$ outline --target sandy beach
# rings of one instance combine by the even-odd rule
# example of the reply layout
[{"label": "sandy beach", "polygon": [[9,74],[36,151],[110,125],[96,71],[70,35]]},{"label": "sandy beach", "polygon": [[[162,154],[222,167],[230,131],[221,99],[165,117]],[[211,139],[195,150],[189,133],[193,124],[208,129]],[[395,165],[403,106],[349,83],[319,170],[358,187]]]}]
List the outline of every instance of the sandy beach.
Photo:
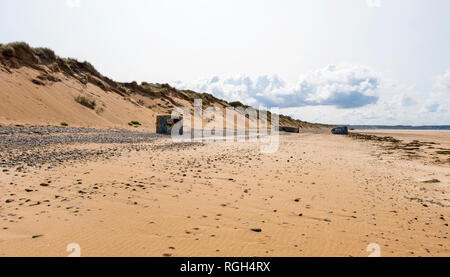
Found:
[{"label": "sandy beach", "polygon": [[364,136],[391,137],[402,141],[387,139],[375,140],[371,137],[333,136],[328,130],[304,131],[299,134],[281,133],[279,150],[272,154],[262,154],[254,142],[216,142],[173,144],[170,137],[144,133],[121,132],[108,130],[41,130],[37,132],[11,127],[0,134],[2,169],[0,180],[0,256],[68,256],[67,245],[79,245],[81,256],[292,256],[369,256],[368,245],[378,244],[381,256],[449,256],[450,180],[450,132],[360,131]]}]

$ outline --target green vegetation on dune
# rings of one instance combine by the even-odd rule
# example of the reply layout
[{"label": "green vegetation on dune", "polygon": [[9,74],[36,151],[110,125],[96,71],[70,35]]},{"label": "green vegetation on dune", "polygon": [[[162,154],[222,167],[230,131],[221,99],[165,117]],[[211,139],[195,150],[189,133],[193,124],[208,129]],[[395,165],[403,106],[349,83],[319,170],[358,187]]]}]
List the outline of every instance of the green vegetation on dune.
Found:
[{"label": "green vegetation on dune", "polygon": [[229,102],[228,104],[233,107],[236,108],[240,107],[245,108],[245,109],[249,107],[250,106],[245,105],[239,101],[232,101],[234,102]]},{"label": "green vegetation on dune", "polygon": [[84,106],[91,109],[95,109],[96,104],[95,100],[88,99],[87,97],[79,95],[80,96],[75,97],[75,101]]},{"label": "green vegetation on dune", "polygon": [[131,121],[127,124],[130,126],[137,127],[143,125],[138,121],[132,120],[134,121]]}]

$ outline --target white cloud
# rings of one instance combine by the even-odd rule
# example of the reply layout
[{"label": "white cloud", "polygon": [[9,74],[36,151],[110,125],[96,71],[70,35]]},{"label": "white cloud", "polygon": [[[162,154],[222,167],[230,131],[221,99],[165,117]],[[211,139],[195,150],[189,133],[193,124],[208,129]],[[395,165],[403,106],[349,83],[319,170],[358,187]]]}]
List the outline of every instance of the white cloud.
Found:
[{"label": "white cloud", "polygon": [[81,5],[81,0],[66,0],[66,3],[69,8],[79,8]]},{"label": "white cloud", "polygon": [[246,76],[241,76],[226,78],[218,76],[191,84],[176,82],[175,87],[211,93],[217,97],[230,101],[239,101],[257,108],[261,105],[269,107],[280,106],[280,112],[306,121],[336,124],[423,125],[448,125],[450,121],[450,105],[448,80],[449,72],[436,77],[436,87],[442,88],[429,91],[421,91],[413,84],[406,85],[390,79],[383,74],[375,73],[371,70],[362,66],[346,65],[335,66],[331,65],[324,68],[306,73],[299,78],[298,84],[294,85],[288,83],[276,75],[266,75],[254,77]]},{"label": "white cloud", "polygon": [[450,70],[446,70],[448,71],[441,75],[438,75],[435,80],[435,84],[438,89],[446,90],[450,91]]},{"label": "white cloud", "polygon": [[401,100],[401,104],[404,106],[413,106],[417,104],[418,103],[414,100],[415,99],[407,95],[402,95]]},{"label": "white cloud", "polygon": [[439,103],[433,102],[434,103],[427,104],[426,107],[426,111],[429,112],[437,112],[440,106]]},{"label": "white cloud", "polygon": [[351,65],[330,65],[326,67],[300,76],[297,86],[286,83],[283,79],[275,75],[264,75],[253,78],[248,76],[227,77],[229,78],[216,76],[209,79],[200,81],[194,84],[187,84],[180,82],[175,83],[176,87],[182,89],[190,89],[198,91],[211,93],[217,97],[230,101],[240,101],[247,105],[257,106],[261,105],[269,107],[278,107],[283,108],[307,106],[334,106],[345,109],[350,108],[357,108],[376,103],[378,99],[376,92],[379,85],[379,79],[378,75],[366,67]]}]

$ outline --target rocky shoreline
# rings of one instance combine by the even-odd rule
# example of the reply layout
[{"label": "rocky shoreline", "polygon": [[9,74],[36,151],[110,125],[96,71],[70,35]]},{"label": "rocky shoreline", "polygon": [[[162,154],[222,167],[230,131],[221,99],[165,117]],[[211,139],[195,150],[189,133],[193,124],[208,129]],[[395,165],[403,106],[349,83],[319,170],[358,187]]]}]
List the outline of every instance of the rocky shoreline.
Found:
[{"label": "rocky shoreline", "polygon": [[[124,130],[110,129],[74,128],[68,128],[48,126],[49,127],[35,126],[31,127],[19,126],[0,126],[0,165],[3,172],[9,172],[13,167],[17,171],[22,171],[26,167],[35,166],[39,167],[46,163],[50,167],[69,161],[96,159],[105,159],[118,155],[125,150],[131,151],[136,150],[138,151],[149,146],[142,144],[151,142],[162,137],[153,133],[137,132]],[[79,146],[91,144],[103,144],[108,146],[100,148],[91,149]]]}]

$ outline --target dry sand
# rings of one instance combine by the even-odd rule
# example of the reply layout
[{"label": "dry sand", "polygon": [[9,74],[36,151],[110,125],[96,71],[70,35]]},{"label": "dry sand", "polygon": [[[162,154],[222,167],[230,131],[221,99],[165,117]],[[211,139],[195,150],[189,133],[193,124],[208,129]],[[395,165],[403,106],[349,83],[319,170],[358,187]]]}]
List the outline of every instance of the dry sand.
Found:
[{"label": "dry sand", "polygon": [[[435,154],[429,145],[420,146],[416,156],[405,152],[412,150],[396,149],[386,150],[390,143],[351,138],[346,136],[334,136],[326,132],[309,132],[300,134],[282,134],[279,151],[273,154],[261,154],[256,144],[246,142],[173,145],[170,138],[158,138],[152,141],[139,143],[133,148],[120,145],[90,143],[46,146],[44,150],[61,149],[114,149],[117,155],[58,163],[53,166],[31,167],[18,173],[13,167],[0,173],[0,256],[68,256],[67,245],[73,243],[80,245],[83,256],[368,256],[367,246],[373,242],[380,246],[381,256],[450,256],[449,236],[450,202],[450,167],[448,154]],[[449,148],[450,133],[428,132],[410,132],[406,134],[386,131],[383,135],[437,143],[432,147]],[[251,228],[260,228],[262,232],[254,232]]]}]

